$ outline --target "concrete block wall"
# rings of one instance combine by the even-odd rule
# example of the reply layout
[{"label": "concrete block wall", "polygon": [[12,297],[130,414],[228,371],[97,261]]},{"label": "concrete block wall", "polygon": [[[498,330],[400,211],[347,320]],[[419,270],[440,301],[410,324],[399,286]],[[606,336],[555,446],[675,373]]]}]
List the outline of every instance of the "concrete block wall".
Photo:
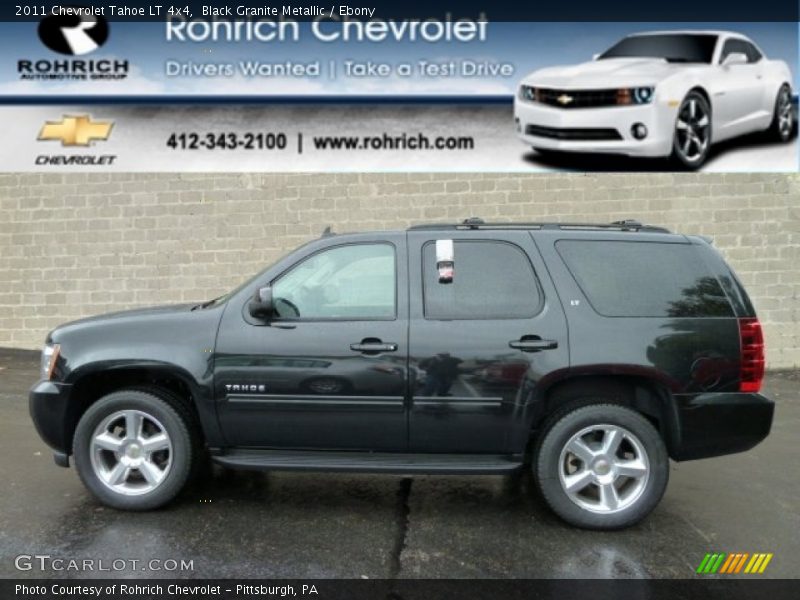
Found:
[{"label": "concrete block wall", "polygon": [[800,367],[800,176],[776,174],[549,174],[523,175],[485,174],[208,174],[0,174],[0,347],[39,348],[48,330],[65,321],[98,313],[145,305],[208,299],[225,292],[299,244],[319,235],[328,224],[338,231],[403,228],[411,224],[439,220],[455,221],[474,215],[493,220],[555,220],[607,222],[628,217],[666,226],[678,232],[711,235],[747,286],[766,329],[769,368]]}]

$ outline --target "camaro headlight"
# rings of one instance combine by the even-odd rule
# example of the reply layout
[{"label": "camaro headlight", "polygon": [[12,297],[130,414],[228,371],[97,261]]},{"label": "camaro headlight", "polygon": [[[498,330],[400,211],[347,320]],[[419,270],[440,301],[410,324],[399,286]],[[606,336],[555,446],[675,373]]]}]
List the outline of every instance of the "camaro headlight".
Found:
[{"label": "camaro headlight", "polygon": [[654,87],[650,86],[641,86],[643,87],[629,88],[621,88],[617,90],[617,105],[637,105],[648,104],[652,102],[654,95]]},{"label": "camaro headlight", "polygon": [[60,344],[48,344],[44,346],[41,357],[41,378],[47,380],[51,380],[60,352]]},{"label": "camaro headlight", "polygon": [[520,99],[531,102],[536,101],[536,88],[528,85],[521,85],[519,91],[519,95]]}]

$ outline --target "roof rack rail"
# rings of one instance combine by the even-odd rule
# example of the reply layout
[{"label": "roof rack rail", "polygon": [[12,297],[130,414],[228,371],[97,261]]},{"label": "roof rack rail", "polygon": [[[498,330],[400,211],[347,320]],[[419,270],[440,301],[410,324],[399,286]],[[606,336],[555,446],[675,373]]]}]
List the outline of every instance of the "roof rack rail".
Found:
[{"label": "roof rack rail", "polygon": [[533,229],[592,230],[611,230],[669,234],[669,230],[663,227],[644,224],[637,220],[631,219],[616,221],[608,224],[592,223],[537,222],[508,222],[488,223],[477,217],[471,217],[459,223],[439,223],[425,224],[409,227],[407,231],[442,230],[472,230],[489,229],[526,230]]}]

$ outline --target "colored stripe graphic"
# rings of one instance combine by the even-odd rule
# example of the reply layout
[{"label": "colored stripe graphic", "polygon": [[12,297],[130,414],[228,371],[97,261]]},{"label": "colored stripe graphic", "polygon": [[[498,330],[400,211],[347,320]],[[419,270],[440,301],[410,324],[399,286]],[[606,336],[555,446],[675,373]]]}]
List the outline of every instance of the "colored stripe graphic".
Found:
[{"label": "colored stripe graphic", "polygon": [[773,553],[767,553],[763,561],[758,572],[760,574],[764,572],[767,566],[771,560],[773,556]]},{"label": "colored stripe graphic", "polygon": [[740,558],[734,572],[738,574],[742,569],[744,566],[745,562],[748,558],[749,557],[749,553],[743,553]]},{"label": "colored stripe graphic", "polygon": [[774,555],[773,553],[706,553],[696,571],[697,574],[740,574],[744,568],[744,574],[763,574]]},{"label": "colored stripe graphic", "polygon": [[698,567],[696,571],[697,574],[705,573],[705,569],[710,560],[711,556],[711,554],[706,552],[705,556]]},{"label": "colored stripe graphic", "polygon": [[735,563],[738,558],[738,554],[732,554],[730,553],[720,569],[720,573],[729,573],[731,566]]}]

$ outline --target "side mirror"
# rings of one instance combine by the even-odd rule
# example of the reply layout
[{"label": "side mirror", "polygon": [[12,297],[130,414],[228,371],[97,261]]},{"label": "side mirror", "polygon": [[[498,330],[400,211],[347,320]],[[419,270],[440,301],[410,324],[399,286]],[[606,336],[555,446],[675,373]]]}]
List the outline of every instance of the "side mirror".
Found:
[{"label": "side mirror", "polygon": [[264,321],[268,320],[274,315],[274,308],[272,290],[270,286],[266,286],[258,289],[253,299],[249,302],[248,307],[249,312],[252,317]]},{"label": "side mirror", "polygon": [[734,52],[729,54],[723,59],[722,66],[728,67],[734,65],[740,65],[748,63],[748,56],[744,53],[738,52]]},{"label": "side mirror", "polygon": [[592,60],[595,61],[596,61],[600,58],[601,54],[599,53],[594,53],[592,56]]}]

